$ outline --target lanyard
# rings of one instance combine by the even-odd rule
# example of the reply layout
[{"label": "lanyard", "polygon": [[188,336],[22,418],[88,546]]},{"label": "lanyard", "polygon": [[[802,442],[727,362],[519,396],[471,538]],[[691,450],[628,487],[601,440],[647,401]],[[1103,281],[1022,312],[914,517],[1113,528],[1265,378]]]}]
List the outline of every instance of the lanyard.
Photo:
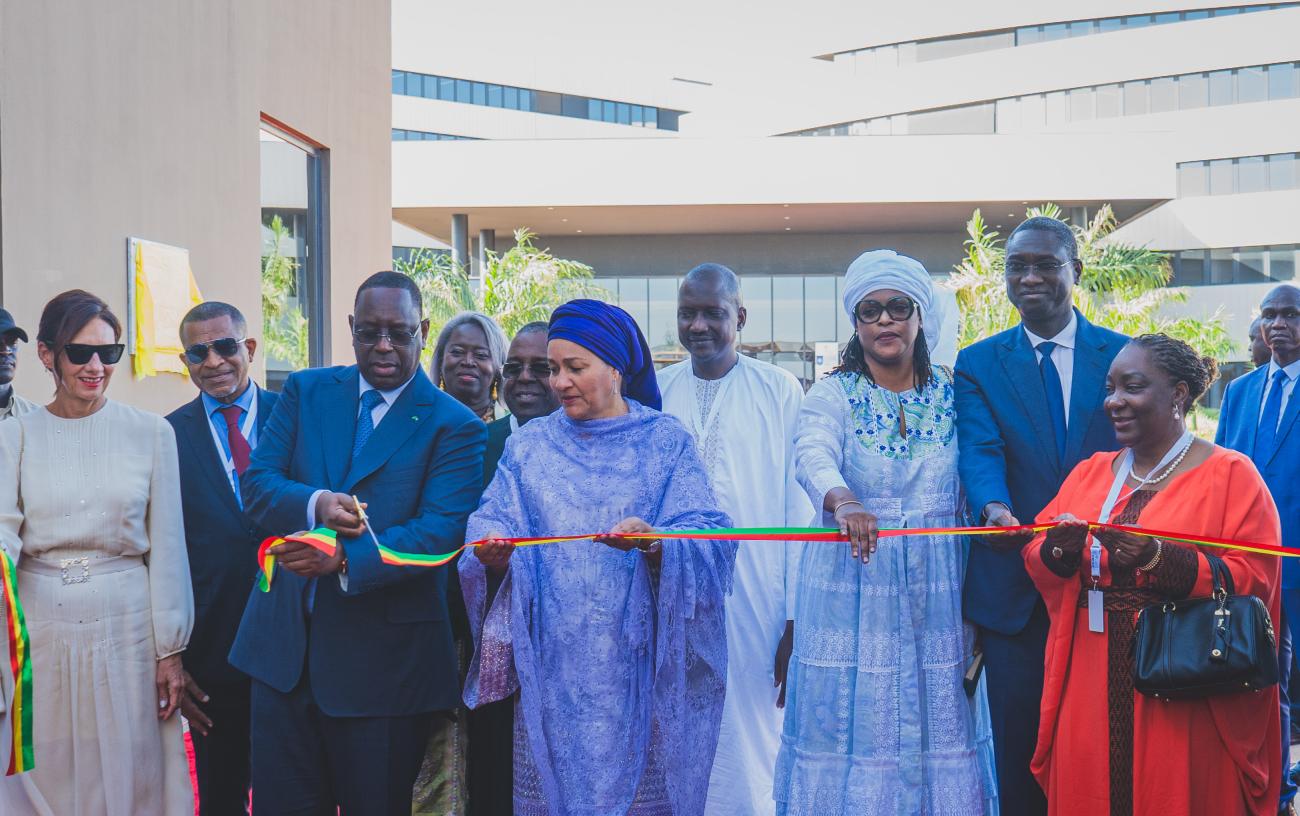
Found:
[{"label": "lanyard", "polygon": [[[222,462],[223,468],[237,500],[242,505],[238,483],[238,475],[233,463],[232,457],[226,450],[227,441],[223,440],[213,421],[210,413],[207,418],[207,424],[212,435],[217,454]],[[258,394],[254,391],[252,400],[239,426],[240,431],[249,443],[251,449],[253,445],[253,440],[247,431],[254,430],[259,403]],[[256,387],[250,384],[250,388]]]},{"label": "lanyard", "polygon": [[[1098,583],[1101,576],[1101,544],[1095,536],[1090,536],[1090,570],[1092,585],[1088,598],[1089,620],[1090,631],[1099,632],[1103,631],[1102,605]],[[1120,494],[1131,469],[1133,461],[1133,450],[1127,447],[1123,452],[1109,492],[1101,509],[1098,519],[1099,524],[1107,524],[1115,507],[1121,498]],[[1166,467],[1184,451],[1193,441],[1193,433],[1185,430],[1183,435],[1175,442],[1149,473],[1148,476],[1157,473]],[[1124,498],[1131,496],[1134,491],[1129,491]]]}]

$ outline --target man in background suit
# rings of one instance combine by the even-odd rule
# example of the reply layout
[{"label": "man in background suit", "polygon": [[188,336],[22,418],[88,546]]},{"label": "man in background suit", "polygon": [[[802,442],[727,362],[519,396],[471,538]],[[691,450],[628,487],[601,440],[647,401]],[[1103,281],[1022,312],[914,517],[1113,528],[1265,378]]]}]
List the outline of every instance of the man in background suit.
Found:
[{"label": "man in background suit", "polygon": [[187,681],[182,710],[189,722],[194,746],[200,816],[247,813],[250,779],[250,690],[248,677],[230,666],[227,659],[256,570],[256,550],[265,534],[243,511],[238,487],[277,397],[250,381],[249,369],[257,351],[257,341],[247,336],[247,322],[237,307],[214,301],[197,305],[181,320],[180,337],[185,352],[180,356],[201,394],[166,417],[176,433],[187,546],[195,604],[195,624],[183,661]]},{"label": "man in background suit", "polygon": [[[1228,384],[1224,393],[1215,443],[1249,456],[1263,477],[1277,506],[1282,523],[1282,545],[1300,548],[1300,453],[1300,431],[1293,429],[1300,406],[1294,392],[1300,373],[1300,288],[1285,284],[1272,289],[1261,303],[1259,334],[1271,351],[1271,360]],[[1291,739],[1291,721],[1288,693],[1294,680],[1292,650],[1294,632],[1288,624],[1300,620],[1300,563],[1286,557],[1282,561],[1282,612],[1280,626],[1280,670],[1283,764],[1289,767],[1288,755]],[[1284,775],[1279,808],[1280,813],[1293,813],[1292,804],[1297,792],[1290,773]]]},{"label": "man in background suit", "polygon": [[[1009,236],[1006,246],[1007,295],[1020,314],[1023,323],[961,350],[955,368],[955,401],[960,473],[971,511],[980,523],[995,526],[1031,524],[1076,464],[1099,451],[1117,449],[1113,428],[1103,411],[1104,381],[1111,362],[1125,344],[1127,337],[1089,323],[1072,305],[1072,292],[1082,273],[1076,241],[1068,225],[1053,218],[1035,217],[1023,222]],[[1024,816],[1046,813],[1046,800],[1029,769],[1037,738],[1048,624],[1047,610],[1026,572],[1020,552],[1025,536],[973,537],[964,590],[964,616],[978,626],[985,660],[1002,813]]]},{"label": "man in background suit", "polygon": [[[406,275],[379,271],[360,285],[349,322],[357,364],[291,374],[242,484],[245,508],[258,523],[280,535],[323,525],[337,531],[339,546],[328,556],[306,545],[286,544],[277,548],[277,567],[269,593],[254,588],[230,654],[231,663],[252,676],[254,810],[274,814],[410,814],[413,785],[428,737],[433,712],[455,708],[461,692],[446,599],[447,569],[384,565],[375,541],[396,552],[428,555],[452,551],[463,544],[466,520],[481,493],[485,426],[469,409],[434,387],[418,363],[428,330],[417,285]],[[364,524],[351,496],[359,496],[370,520]]]}]

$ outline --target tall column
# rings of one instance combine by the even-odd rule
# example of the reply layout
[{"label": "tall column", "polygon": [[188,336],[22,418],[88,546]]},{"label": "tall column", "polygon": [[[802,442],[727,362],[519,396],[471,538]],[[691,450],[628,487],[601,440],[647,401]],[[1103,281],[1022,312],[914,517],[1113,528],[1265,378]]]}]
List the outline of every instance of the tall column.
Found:
[{"label": "tall column", "polygon": [[451,234],[452,254],[453,260],[459,269],[464,269],[468,274],[470,262],[468,214],[452,214]]},{"label": "tall column", "polygon": [[482,277],[487,267],[487,253],[490,251],[495,252],[495,229],[480,229],[478,240],[478,277]]}]

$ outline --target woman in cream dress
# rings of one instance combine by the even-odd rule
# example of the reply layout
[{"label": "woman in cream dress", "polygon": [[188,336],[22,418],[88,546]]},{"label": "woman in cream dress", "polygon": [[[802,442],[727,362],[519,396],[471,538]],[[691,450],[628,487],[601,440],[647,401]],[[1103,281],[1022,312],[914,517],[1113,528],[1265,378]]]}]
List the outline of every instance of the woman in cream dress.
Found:
[{"label": "woman in cream dress", "polygon": [[[183,527],[174,433],[162,418],[106,399],[104,394],[121,354],[119,322],[98,297],[76,290],[55,297],[43,311],[37,340],[40,359],[54,377],[57,392],[49,406],[0,424],[0,544],[18,566],[18,587],[30,633],[33,676],[34,771],[0,779],[0,813],[16,816],[168,816],[193,813],[194,805],[178,711],[183,687],[180,655],[191,633],[193,606]],[[6,721],[0,729],[0,755],[9,758],[11,729]],[[5,703],[12,705],[12,678],[5,678]]]}]

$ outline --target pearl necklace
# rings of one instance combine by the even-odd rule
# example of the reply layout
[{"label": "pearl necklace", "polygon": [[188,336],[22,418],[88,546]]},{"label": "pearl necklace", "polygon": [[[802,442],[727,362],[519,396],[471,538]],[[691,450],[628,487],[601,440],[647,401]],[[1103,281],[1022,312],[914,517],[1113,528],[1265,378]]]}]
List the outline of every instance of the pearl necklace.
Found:
[{"label": "pearl necklace", "polygon": [[1132,464],[1130,464],[1128,477],[1137,483],[1137,489],[1148,486],[1158,484],[1167,478],[1175,471],[1190,449],[1194,440],[1189,440],[1177,456],[1159,477],[1152,478],[1152,474],[1148,473],[1147,477],[1139,477],[1134,473]]}]

